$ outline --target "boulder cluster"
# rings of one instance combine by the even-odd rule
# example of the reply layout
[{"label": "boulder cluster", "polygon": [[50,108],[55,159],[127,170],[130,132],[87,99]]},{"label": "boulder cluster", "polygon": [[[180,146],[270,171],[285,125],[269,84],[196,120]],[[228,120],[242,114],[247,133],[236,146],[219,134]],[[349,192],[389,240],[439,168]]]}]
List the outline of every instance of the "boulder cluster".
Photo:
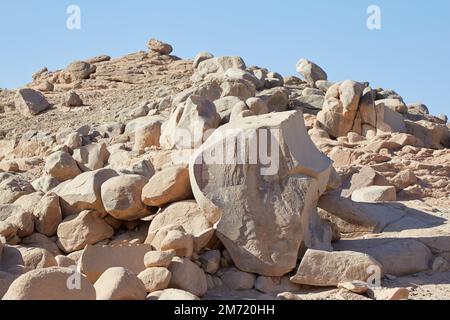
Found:
[{"label": "boulder cluster", "polygon": [[0,299],[13,300],[79,299],[84,300],[143,300],[240,298],[301,300],[306,299],[408,299],[421,289],[397,280],[412,275],[450,272],[450,130],[446,116],[432,116],[424,104],[407,105],[396,91],[371,87],[369,83],[350,80],[330,82],[327,73],[313,62],[302,58],[297,64],[298,76],[286,77],[261,67],[248,67],[241,57],[217,57],[202,51],[192,60],[183,60],[171,55],[173,47],[153,38],[148,43],[149,50],[114,59],[104,55],[70,64],[66,69],[52,72],[45,68],[33,74],[33,82],[20,90],[0,90]]}]

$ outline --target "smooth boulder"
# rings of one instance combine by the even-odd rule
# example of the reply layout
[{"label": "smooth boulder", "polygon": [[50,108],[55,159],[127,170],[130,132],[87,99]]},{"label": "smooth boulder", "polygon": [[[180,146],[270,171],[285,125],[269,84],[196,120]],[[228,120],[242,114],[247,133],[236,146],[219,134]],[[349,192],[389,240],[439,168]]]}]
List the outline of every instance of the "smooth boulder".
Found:
[{"label": "smooth boulder", "polygon": [[140,175],[123,175],[111,178],[101,185],[101,198],[106,211],[115,218],[120,220],[131,221],[139,219],[149,215],[149,212],[144,204],[141,200],[141,193],[148,180],[148,179]]}]

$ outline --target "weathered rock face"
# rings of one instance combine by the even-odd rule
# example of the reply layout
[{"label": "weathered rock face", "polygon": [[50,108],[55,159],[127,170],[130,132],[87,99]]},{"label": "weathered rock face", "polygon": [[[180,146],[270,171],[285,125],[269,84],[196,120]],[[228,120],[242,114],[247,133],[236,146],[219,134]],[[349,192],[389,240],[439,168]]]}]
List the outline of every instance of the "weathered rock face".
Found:
[{"label": "weathered rock face", "polygon": [[[319,195],[325,191],[331,171],[331,161],[316,149],[306,132],[301,112],[288,112],[248,118],[222,127],[194,154],[190,164],[191,185],[197,201],[211,222],[216,224],[217,235],[228,250],[236,266],[243,271],[270,276],[281,276],[295,268],[299,249],[302,242],[309,248],[324,245],[315,237],[322,232],[315,209]],[[234,154],[237,136],[247,134],[246,138],[251,138],[248,133],[259,134],[259,140],[247,140],[247,144],[240,145],[241,150],[252,151],[250,146],[260,144],[260,148],[268,147],[267,143],[270,138],[262,139],[265,129],[271,129],[272,141],[271,162],[262,163],[262,159],[247,152],[240,163],[233,159],[210,158],[214,151],[227,149],[226,154]],[[250,162],[254,156],[257,161]]]},{"label": "weathered rock face", "polygon": [[376,127],[378,131],[386,133],[393,132],[407,132],[404,120],[405,120],[403,116],[399,113],[393,110],[388,107],[382,102],[375,104],[376,115],[377,117],[377,123]]},{"label": "weathered rock face", "polygon": [[425,145],[431,148],[436,148],[438,149],[443,147],[450,148],[450,128],[442,124],[438,124],[429,122],[429,121],[422,120],[417,122],[405,121],[406,131],[407,132],[423,141]]},{"label": "weathered rock face", "polygon": [[213,103],[206,99],[199,96],[190,96],[184,105],[178,106],[173,112],[168,120],[163,126],[160,141],[161,147],[167,149],[189,149],[197,147],[203,143],[211,132],[209,132],[218,127],[221,119]]},{"label": "weathered rock face", "polygon": [[36,115],[45,110],[49,109],[51,106],[45,97],[39,92],[32,89],[25,88],[18,90],[15,99],[15,103],[16,107],[19,111],[19,112],[25,116],[32,116]]},{"label": "weathered rock face", "polygon": [[64,182],[57,186],[53,191],[55,193],[60,197],[63,214],[66,216],[78,213],[84,210],[94,210],[105,215],[107,213],[103,205],[101,198],[101,186],[105,181],[118,175],[114,170],[108,169],[101,169],[96,171],[88,172],[78,175],[75,179]]},{"label": "weathered rock face", "polygon": [[360,253],[348,251],[334,252],[328,252],[313,250],[308,250],[303,258],[300,264],[296,275],[290,279],[291,281],[298,284],[303,284],[317,286],[336,286],[340,283],[356,280],[365,281],[374,273],[376,268],[381,272],[379,276],[383,276],[383,269],[380,263],[368,255]]},{"label": "weathered rock face", "polygon": [[94,287],[92,285],[84,276],[80,275],[80,290],[73,290],[66,284],[71,283],[70,278],[74,273],[71,269],[56,267],[33,270],[18,277],[11,285],[3,298],[5,300],[95,300],[96,295]]},{"label": "weathered rock face", "polygon": [[102,201],[106,211],[115,218],[121,220],[126,220],[130,221],[145,217],[150,214],[150,212],[141,200],[141,192],[148,180],[147,178],[139,175],[121,175],[123,176],[113,177],[101,185],[101,193]]},{"label": "weathered rock face", "polygon": [[343,240],[335,244],[335,249],[340,251],[345,250],[351,250],[351,251],[369,255],[378,261],[382,266],[385,273],[397,276],[401,276],[408,275],[428,270],[431,266],[432,253],[426,245],[415,239],[370,239],[366,240],[362,239],[351,241]]}]

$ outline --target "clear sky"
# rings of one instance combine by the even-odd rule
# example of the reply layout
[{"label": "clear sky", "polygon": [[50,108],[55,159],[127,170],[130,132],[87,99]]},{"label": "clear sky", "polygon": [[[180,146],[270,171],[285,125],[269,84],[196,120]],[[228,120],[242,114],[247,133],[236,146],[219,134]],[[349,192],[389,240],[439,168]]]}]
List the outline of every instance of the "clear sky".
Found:
[{"label": "clear sky", "polygon": [[[30,82],[32,73],[45,66],[52,70],[64,68],[69,62],[107,53],[114,57],[145,49],[149,37],[157,37],[174,45],[174,54],[183,58],[193,57],[197,52],[207,50],[216,55],[241,55],[248,65],[260,65],[285,75],[296,75],[295,64],[299,58],[304,57],[317,63],[327,71],[330,80],[337,81],[348,79],[370,82],[372,86],[394,89],[403,96],[407,103],[420,102],[427,104],[433,114],[450,114],[450,0],[309,0],[286,0],[280,1],[258,0],[173,0],[167,1],[135,0],[67,0],[4,0],[0,4],[0,88],[14,88]],[[72,4],[81,7],[81,30],[67,30],[67,7]],[[369,5],[378,5],[381,10],[381,30],[369,30],[365,24],[369,15],[365,12]]]}]

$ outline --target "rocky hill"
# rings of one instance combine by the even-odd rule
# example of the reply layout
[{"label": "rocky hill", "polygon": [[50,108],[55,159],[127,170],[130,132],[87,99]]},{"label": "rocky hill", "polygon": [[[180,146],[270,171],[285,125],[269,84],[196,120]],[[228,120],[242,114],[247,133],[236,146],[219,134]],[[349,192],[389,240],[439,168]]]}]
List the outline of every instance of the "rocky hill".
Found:
[{"label": "rocky hill", "polygon": [[[261,67],[247,66],[241,57],[217,57],[201,51],[193,60],[184,60],[172,55],[173,46],[153,39],[148,42],[149,51],[135,53],[115,59],[105,55],[71,63],[65,70],[50,71],[45,68],[33,74],[33,81],[21,89],[0,91],[0,296],[4,299],[286,299],[295,300],[318,299],[450,299],[450,133],[446,115],[432,116],[424,104],[407,105],[397,92],[350,80],[331,82],[322,68],[305,58],[296,63],[299,76],[286,77]],[[70,288],[68,278],[79,276],[81,287]]]}]

